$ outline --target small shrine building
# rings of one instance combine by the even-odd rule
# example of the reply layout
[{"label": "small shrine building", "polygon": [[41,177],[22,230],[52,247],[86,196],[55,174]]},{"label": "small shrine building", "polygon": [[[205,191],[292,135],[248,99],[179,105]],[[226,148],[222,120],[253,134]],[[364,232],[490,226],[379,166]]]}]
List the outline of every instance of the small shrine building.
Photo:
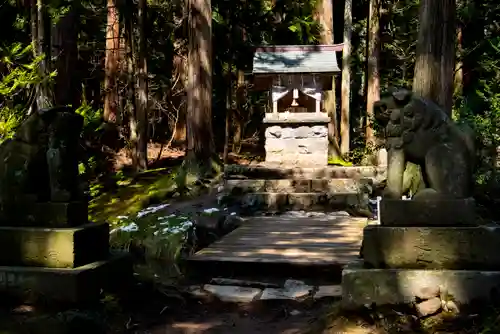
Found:
[{"label": "small shrine building", "polygon": [[330,119],[323,108],[323,92],[332,89],[333,74],[340,72],[337,61],[336,52],[342,51],[343,44],[336,45],[270,46],[256,48],[253,61],[253,77],[254,89],[270,91],[269,107],[263,120],[265,128],[265,138],[266,164],[303,167],[309,166],[322,167],[328,165],[328,126]]}]

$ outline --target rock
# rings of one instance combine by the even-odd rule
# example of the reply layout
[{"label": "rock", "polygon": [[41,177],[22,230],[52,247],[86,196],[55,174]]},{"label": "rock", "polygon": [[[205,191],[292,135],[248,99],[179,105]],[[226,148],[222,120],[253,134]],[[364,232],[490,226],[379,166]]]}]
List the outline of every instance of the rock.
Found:
[{"label": "rock", "polygon": [[293,298],[285,294],[285,292],[283,289],[271,288],[267,288],[262,291],[262,294],[259,299],[262,300],[293,300]]},{"label": "rock", "polygon": [[313,287],[305,284],[304,282],[296,280],[287,280],[284,284],[285,294],[290,297],[295,299],[305,297],[309,295],[312,291]]},{"label": "rock", "polygon": [[421,302],[415,305],[417,312],[420,317],[424,317],[435,314],[439,311],[441,310],[441,305],[442,307],[441,301],[439,297],[434,297],[434,298],[427,300]]},{"label": "rock", "polygon": [[447,312],[452,312],[457,314],[460,312],[458,307],[456,303],[454,301],[450,300],[446,301],[442,301],[442,308]]},{"label": "rock", "polygon": [[420,289],[419,290],[416,296],[418,299],[422,300],[426,300],[431,299],[435,297],[439,297],[440,295],[440,290],[439,286],[427,286]]},{"label": "rock", "polygon": [[284,285],[284,289],[270,288],[264,289],[260,300],[295,300],[310,296],[314,288],[311,286],[305,284],[304,282],[295,280],[287,280]]},{"label": "rock", "polygon": [[237,214],[233,215],[229,214],[225,218],[223,222],[219,228],[223,231],[231,231],[238,227],[242,224],[243,220],[240,216],[236,215]]},{"label": "rock", "polygon": [[211,293],[224,302],[239,303],[247,303],[252,301],[261,293],[261,289],[255,288],[244,287],[234,286],[223,286],[206,284],[203,287],[204,290]]},{"label": "rock", "polygon": [[303,313],[297,310],[293,310],[288,313],[292,316],[297,316]]},{"label": "rock", "polygon": [[342,294],[342,289],[341,285],[332,285],[330,286],[319,286],[317,291],[315,292],[314,297],[315,299],[328,298],[326,297],[335,298],[341,298]]}]

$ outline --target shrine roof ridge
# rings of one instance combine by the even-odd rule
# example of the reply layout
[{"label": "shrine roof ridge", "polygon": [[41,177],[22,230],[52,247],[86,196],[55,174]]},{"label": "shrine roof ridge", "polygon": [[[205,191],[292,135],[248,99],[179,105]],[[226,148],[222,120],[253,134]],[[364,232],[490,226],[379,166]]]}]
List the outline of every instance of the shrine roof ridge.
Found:
[{"label": "shrine roof ridge", "polygon": [[257,46],[254,51],[258,53],[261,52],[292,52],[296,51],[311,52],[319,52],[323,51],[332,52],[338,52],[343,50],[344,43],[338,43],[340,44],[324,45],[325,44],[319,45],[267,45]]},{"label": "shrine roof ridge", "polygon": [[292,73],[296,74],[301,73],[332,73],[340,71],[336,57],[336,52],[343,50],[343,44],[338,44],[334,45],[290,45],[264,46],[256,48],[253,61],[253,74],[281,74]]}]

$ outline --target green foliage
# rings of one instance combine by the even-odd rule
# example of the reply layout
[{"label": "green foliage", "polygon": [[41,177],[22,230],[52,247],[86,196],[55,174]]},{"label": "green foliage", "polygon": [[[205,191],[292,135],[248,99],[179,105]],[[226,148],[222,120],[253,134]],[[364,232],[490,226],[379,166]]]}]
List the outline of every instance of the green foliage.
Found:
[{"label": "green foliage", "polygon": [[498,171],[497,163],[500,145],[500,59],[497,58],[500,51],[500,37],[493,37],[485,41],[482,46],[484,51],[483,56],[479,63],[481,70],[489,74],[481,78],[477,81],[476,88],[471,97],[464,96],[458,109],[459,121],[466,122],[472,126],[476,134],[478,147],[477,154],[477,175],[476,180],[479,185],[494,184],[500,185],[500,175]]},{"label": "green foliage", "polygon": [[177,278],[181,272],[178,266],[181,256],[192,250],[196,243],[196,231],[193,218],[188,215],[167,214],[165,210],[169,205],[163,205],[149,206],[132,215],[126,216],[118,216],[111,232],[111,246],[116,249],[128,250],[135,254],[140,254],[137,263],[136,270],[143,278],[152,279],[165,283]]},{"label": "green foliage", "polygon": [[[41,81],[38,71],[38,64],[44,57],[32,58],[32,45],[24,46],[21,42],[17,42],[7,46],[4,45],[0,46],[0,141],[11,138],[15,130],[23,120],[26,114],[27,109],[34,96],[34,86]],[[54,77],[56,73],[51,73],[47,81]]]}]

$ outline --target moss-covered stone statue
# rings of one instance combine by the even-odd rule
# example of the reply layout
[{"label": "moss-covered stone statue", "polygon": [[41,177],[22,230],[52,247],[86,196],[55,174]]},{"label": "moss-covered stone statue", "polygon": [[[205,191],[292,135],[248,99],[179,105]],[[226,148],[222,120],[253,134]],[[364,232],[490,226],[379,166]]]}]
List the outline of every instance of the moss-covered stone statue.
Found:
[{"label": "moss-covered stone statue", "polygon": [[397,199],[404,195],[410,195],[416,200],[422,200],[439,198],[467,198],[471,196],[473,181],[474,151],[474,136],[470,128],[456,124],[442,109],[433,102],[416,95],[407,90],[401,89],[388,93],[375,103],[374,110],[376,121],[383,129],[388,155],[387,183],[384,196]]},{"label": "moss-covered stone statue", "polygon": [[12,139],[6,141],[0,145],[0,225],[20,225],[44,221],[36,216],[46,214],[52,207],[42,204],[53,203],[67,204],[84,200],[84,192],[79,181],[78,164],[79,138],[84,119],[67,107],[55,107],[40,110],[27,118],[18,129]]}]

